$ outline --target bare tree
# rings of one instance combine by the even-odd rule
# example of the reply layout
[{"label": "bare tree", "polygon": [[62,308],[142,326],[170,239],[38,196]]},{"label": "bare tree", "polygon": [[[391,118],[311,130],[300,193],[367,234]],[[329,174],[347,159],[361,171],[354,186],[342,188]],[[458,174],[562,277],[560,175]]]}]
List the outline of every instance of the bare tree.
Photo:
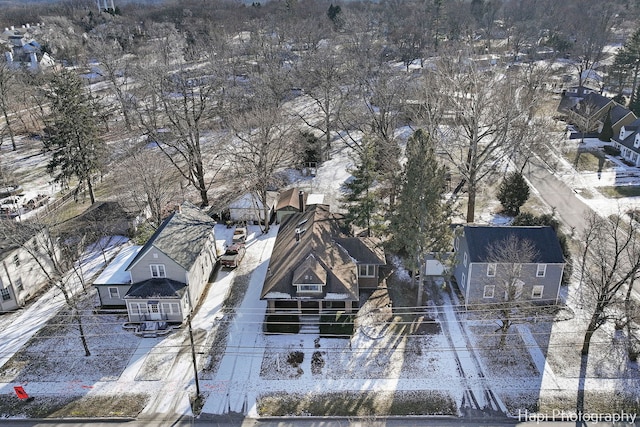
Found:
[{"label": "bare tree", "polygon": [[[149,222],[154,229],[160,225],[165,215],[167,206],[179,196],[179,187],[180,175],[167,158],[156,146],[140,148],[132,147],[126,151],[120,164],[116,166],[113,176],[114,182],[114,188],[119,196],[117,201],[125,206],[133,206],[137,212],[144,212],[148,210],[150,215]],[[129,179],[133,174],[137,179]]]},{"label": "bare tree", "polygon": [[15,71],[10,69],[7,62],[0,61],[0,111],[4,119],[4,124],[3,128],[0,128],[0,145],[2,145],[4,132],[5,129],[9,135],[13,151],[17,149],[16,145],[15,132],[12,122],[13,122],[9,115],[13,112],[12,105],[12,99],[16,89]]},{"label": "bare tree", "polygon": [[437,71],[427,76],[425,90],[431,92],[426,99],[439,98],[433,102],[438,108],[428,114],[437,114],[452,118],[451,125],[440,127],[439,141],[440,145],[439,150],[456,169],[462,180],[454,191],[454,195],[466,184],[468,196],[466,222],[473,222],[475,218],[476,197],[480,183],[496,171],[513,144],[519,144],[518,134],[524,127],[523,122],[529,113],[529,102],[518,83],[502,74],[480,69],[466,56],[451,56],[445,57],[437,63]]},{"label": "bare tree", "polygon": [[71,316],[77,325],[85,356],[91,355],[85,334],[82,319],[78,305],[78,292],[84,290],[82,283],[78,283],[76,274],[73,270],[74,259],[68,257],[59,245],[59,240],[51,234],[49,227],[42,222],[34,221],[23,222],[9,221],[0,221],[0,234],[3,240],[11,242],[17,247],[21,247],[35,262],[47,278],[49,284],[53,286],[63,295],[66,305],[71,312]]},{"label": "bare tree", "polygon": [[584,357],[588,356],[592,338],[595,332],[608,322],[619,317],[615,306],[624,299],[624,291],[630,286],[640,270],[640,239],[638,235],[638,225],[634,220],[626,221],[627,215],[620,213],[609,218],[603,218],[592,212],[586,219],[585,233],[584,240],[598,242],[589,246],[589,251],[583,252],[583,257],[581,261],[583,265],[582,294],[588,308],[590,319],[585,333],[581,353]]},{"label": "bare tree", "polygon": [[533,242],[525,239],[521,239],[512,235],[500,241],[490,245],[487,249],[486,263],[489,263],[487,268],[492,270],[492,277],[487,277],[487,286],[493,286],[493,292],[501,301],[490,306],[489,315],[493,316],[497,315],[498,329],[494,332],[500,332],[499,348],[504,347],[509,329],[516,323],[526,322],[534,306],[523,295],[525,284],[520,278],[522,268],[528,264],[532,264],[538,256],[538,252]]},{"label": "bare tree", "polygon": [[293,117],[267,102],[263,103],[256,103],[251,110],[231,118],[229,122],[234,134],[234,140],[229,144],[228,153],[228,158],[235,175],[235,183],[241,184],[244,191],[257,195],[263,210],[261,216],[264,220],[264,232],[269,232],[268,199],[268,191],[275,186],[276,172],[294,163],[292,142],[295,134],[295,121]]},{"label": "bare tree", "polygon": [[208,191],[217,172],[213,164],[217,157],[215,140],[209,140],[209,145],[205,150],[203,132],[215,125],[214,121],[218,119],[218,99],[221,95],[215,74],[210,74],[204,70],[189,69],[183,64],[174,72],[164,66],[150,67],[145,73],[140,75],[139,86],[141,99],[138,108],[140,122],[144,128],[150,141],[156,142],[159,148],[167,157],[182,177],[188,181],[199,193],[202,207],[209,205]]}]

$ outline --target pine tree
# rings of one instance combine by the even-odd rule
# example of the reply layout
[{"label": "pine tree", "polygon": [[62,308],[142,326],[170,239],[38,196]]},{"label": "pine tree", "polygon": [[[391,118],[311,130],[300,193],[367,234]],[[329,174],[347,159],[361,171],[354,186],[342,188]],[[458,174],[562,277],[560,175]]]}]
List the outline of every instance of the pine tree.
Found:
[{"label": "pine tree", "polygon": [[105,151],[103,142],[100,138],[96,115],[93,109],[95,105],[89,95],[85,92],[82,82],[78,76],[72,72],[66,70],[53,76],[47,96],[50,103],[51,113],[47,120],[47,131],[44,140],[45,147],[53,153],[47,167],[48,172],[53,175],[56,182],[66,183],[74,176],[78,181],[78,190],[86,185],[89,193],[91,204],[95,203],[92,175],[96,173],[102,164]]},{"label": "pine tree", "polygon": [[371,237],[374,231],[379,231],[383,221],[382,215],[380,214],[382,202],[374,188],[378,174],[375,169],[376,163],[376,151],[374,145],[370,143],[363,143],[363,149],[359,154],[359,163],[355,168],[348,171],[353,178],[344,184],[345,195],[342,199],[343,205],[341,206],[347,210],[346,219],[347,223],[357,226],[366,230],[366,235]]},{"label": "pine tree", "polygon": [[629,104],[629,108],[636,116],[640,116],[640,86],[638,86],[634,95],[631,100]]},{"label": "pine tree", "polygon": [[530,195],[530,189],[523,176],[520,172],[510,172],[505,178],[500,186],[497,197],[504,209],[504,212],[508,215],[515,216],[519,214],[521,208],[528,199]]},{"label": "pine tree", "polygon": [[391,247],[405,259],[405,265],[414,272],[418,272],[421,266],[426,252],[439,252],[449,249],[451,242],[451,234],[449,224],[449,209],[443,198],[445,187],[445,168],[438,163],[435,153],[434,142],[429,134],[419,129],[408,139],[406,152],[407,160],[401,179],[401,189],[398,199],[397,206],[391,218],[389,227],[392,235]]},{"label": "pine tree", "polygon": [[604,142],[610,142],[612,137],[613,137],[614,133],[612,125],[611,112],[611,107],[610,107],[605,118],[602,129],[599,136],[599,139]]}]

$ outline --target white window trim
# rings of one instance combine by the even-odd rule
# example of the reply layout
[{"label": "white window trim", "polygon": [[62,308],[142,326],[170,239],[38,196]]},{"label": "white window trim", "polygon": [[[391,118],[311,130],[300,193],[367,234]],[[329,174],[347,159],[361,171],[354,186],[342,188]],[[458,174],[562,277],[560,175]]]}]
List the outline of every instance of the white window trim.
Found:
[{"label": "white window trim", "polygon": [[[531,299],[540,299],[543,297],[544,291],[544,285],[534,285],[532,289]],[[539,295],[536,295],[536,290],[539,290]]]},{"label": "white window trim", "polygon": [[[321,292],[321,284],[300,284],[298,285],[297,286],[297,291],[303,293],[309,292],[310,293],[314,293]],[[303,289],[303,287],[310,287],[312,286],[316,288],[312,290],[310,289]]]},{"label": "white window trim", "polygon": [[487,277],[496,277],[497,265],[496,263],[488,263],[487,266]]},{"label": "white window trim", "polygon": [[[110,287],[108,288],[109,296],[112,299],[116,298],[120,298],[119,293],[119,289],[116,287]],[[115,290],[115,297],[112,293],[112,290]]]},{"label": "white window trim", "polygon": [[464,252],[463,261],[464,268],[465,267],[467,267],[468,261],[468,256],[466,252]]},{"label": "white window trim", "polygon": [[536,277],[544,277],[546,276],[546,272],[547,264],[537,264]]},{"label": "white window trim", "polygon": [[[166,277],[166,269],[164,264],[150,264],[150,270],[152,279],[153,278],[162,278]],[[156,270],[155,272],[153,271]]]},{"label": "white window trim", "polygon": [[[369,264],[359,264],[358,267],[358,273],[359,277],[364,278],[374,278],[375,276],[375,265]],[[365,274],[361,274],[362,270],[363,267],[365,271]]]},{"label": "white window trim", "polygon": [[483,291],[483,298],[494,298],[495,294],[495,285],[485,285]]}]

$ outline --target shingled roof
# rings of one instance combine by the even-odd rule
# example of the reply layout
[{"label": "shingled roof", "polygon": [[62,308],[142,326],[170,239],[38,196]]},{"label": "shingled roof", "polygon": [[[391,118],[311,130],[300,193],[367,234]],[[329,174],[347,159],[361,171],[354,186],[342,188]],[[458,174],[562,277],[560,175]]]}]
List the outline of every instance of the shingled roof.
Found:
[{"label": "shingled roof", "polygon": [[[347,239],[339,227],[339,217],[331,213],[327,205],[314,205],[303,213],[295,213],[280,227],[271,257],[269,268],[261,294],[261,299],[293,298],[296,293],[293,277],[295,271],[306,262],[308,269],[314,269],[314,275],[320,276],[324,280],[324,273],[320,274],[319,269],[326,271],[326,283],[323,287],[323,292],[325,296],[330,293],[342,295],[344,300],[358,300],[359,294],[356,259],[350,255],[345,247],[337,241]],[[371,248],[372,254],[376,250]]]},{"label": "shingled roof", "polygon": [[486,262],[487,253],[490,246],[505,240],[513,236],[521,240],[527,240],[531,242],[536,251],[535,257],[531,262],[538,263],[559,264],[564,263],[564,259],[561,247],[555,231],[549,226],[483,226],[469,225],[464,227],[464,235],[466,239],[469,254],[471,262]]},{"label": "shingled roof", "polygon": [[166,299],[181,298],[186,291],[186,284],[173,280],[165,278],[153,278],[132,285],[124,298],[129,299],[135,298],[142,299],[156,298],[161,299]]},{"label": "shingled roof", "polygon": [[215,222],[212,218],[191,203],[186,202],[181,205],[179,210],[175,212],[164,221],[142,248],[138,254],[131,262],[126,270],[130,270],[152,247],[160,251],[169,257],[183,268],[188,271],[196,260],[206,242],[210,238]]}]

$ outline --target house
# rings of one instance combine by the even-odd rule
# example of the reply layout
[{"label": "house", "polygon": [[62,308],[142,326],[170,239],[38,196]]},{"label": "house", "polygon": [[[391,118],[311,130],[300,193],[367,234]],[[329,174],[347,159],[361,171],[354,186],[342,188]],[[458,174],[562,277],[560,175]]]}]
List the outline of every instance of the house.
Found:
[{"label": "house", "polygon": [[626,160],[636,166],[640,166],[640,119],[637,119],[628,125],[622,126],[618,133],[614,133],[612,140],[612,145],[616,148],[620,150],[620,155]]},{"label": "house", "polygon": [[124,247],[94,281],[93,285],[96,289],[101,309],[126,308],[126,304],[124,297],[127,293],[132,285],[130,273],[126,270],[128,266],[142,248],[144,246],[137,245]]},{"label": "house", "polygon": [[132,246],[124,249],[103,272],[94,283],[98,290],[101,307],[126,307],[130,322],[162,321],[173,323],[182,323],[198,303],[217,262],[217,253],[214,232],[215,221],[194,205],[186,202],[165,220],[145,244],[141,247]]},{"label": "house", "polygon": [[307,315],[312,321],[322,313],[341,311],[349,314],[358,310],[361,289],[376,289],[379,285],[379,267],[385,264],[385,258],[378,239],[351,237],[342,233],[340,227],[341,215],[331,213],[327,205],[318,204],[309,207],[305,211],[292,214],[280,227],[275,243],[261,295],[261,299],[267,301],[267,315],[280,314]]},{"label": "house", "polygon": [[[24,306],[26,302],[44,288],[49,282],[49,275],[53,273],[55,268],[54,264],[55,260],[60,254],[59,249],[54,240],[50,239],[47,231],[43,229],[38,230],[20,223],[11,221],[3,224],[10,224],[11,228],[3,229],[8,232],[0,235],[0,312],[4,312],[14,310]],[[41,252],[44,256],[36,256]]]},{"label": "house", "polygon": [[[231,202],[228,206],[229,220],[236,222],[240,222],[263,223],[265,219],[265,213],[264,206],[258,194],[254,192],[250,192],[242,195]],[[267,191],[267,221],[271,221],[272,215],[273,215],[278,197],[278,193],[273,191]]]},{"label": "house", "polygon": [[[519,298],[539,304],[556,304],[559,299],[559,293],[565,264],[562,250],[555,231],[549,226],[515,227],[509,226],[488,226],[466,225],[454,241],[454,247],[456,262],[453,271],[453,275],[464,298],[465,307],[501,302],[505,300],[505,290],[500,287],[500,278],[504,276],[505,269],[517,266],[518,276],[517,282]],[[504,262],[493,262],[488,258],[492,246],[503,245],[510,237],[522,242],[526,241],[533,250],[528,262],[519,264]]]},{"label": "house", "polygon": [[558,111],[566,116],[568,122],[574,124],[583,132],[588,133],[601,132],[607,114],[611,115],[612,126],[615,133],[619,132],[621,127],[634,121],[637,117],[630,110],[610,99],[602,95],[595,90],[583,86],[569,88],[564,92],[559,105]]},{"label": "house", "polygon": [[9,67],[16,68],[24,67],[29,70],[35,71],[54,66],[55,62],[48,53],[43,51],[42,46],[36,41],[30,38],[27,32],[30,28],[30,24],[26,24],[21,30],[9,29],[7,27],[2,35],[7,45],[7,50],[3,56]]}]

